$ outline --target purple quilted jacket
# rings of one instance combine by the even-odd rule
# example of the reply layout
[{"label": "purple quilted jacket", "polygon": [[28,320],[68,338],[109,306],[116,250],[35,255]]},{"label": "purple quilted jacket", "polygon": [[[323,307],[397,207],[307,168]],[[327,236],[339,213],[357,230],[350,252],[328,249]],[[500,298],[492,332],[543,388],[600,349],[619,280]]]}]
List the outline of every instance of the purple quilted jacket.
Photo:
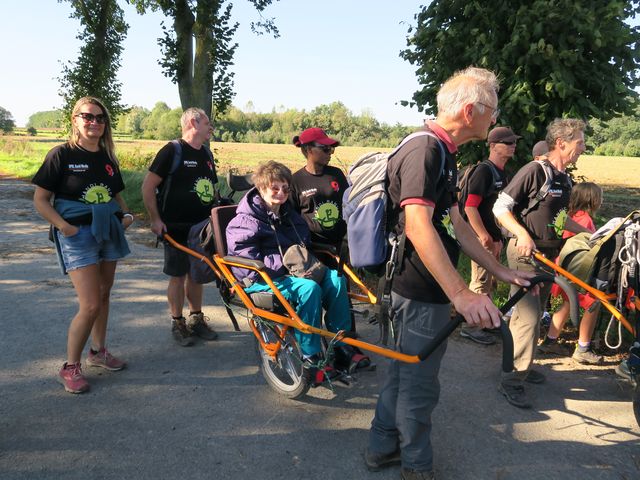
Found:
[{"label": "purple quilted jacket", "polygon": [[[288,274],[287,268],[283,266],[281,254],[276,240],[276,236],[284,253],[291,245],[300,243],[300,239],[308,245],[310,237],[309,227],[305,221],[291,206],[288,202],[281,206],[278,215],[274,214],[265,204],[255,186],[242,199],[238,205],[236,215],[229,224],[226,230],[228,254],[263,261],[267,272],[271,278],[277,278]],[[255,281],[259,278],[256,272],[239,268],[233,268],[234,275],[241,281],[246,278],[251,281]]]}]

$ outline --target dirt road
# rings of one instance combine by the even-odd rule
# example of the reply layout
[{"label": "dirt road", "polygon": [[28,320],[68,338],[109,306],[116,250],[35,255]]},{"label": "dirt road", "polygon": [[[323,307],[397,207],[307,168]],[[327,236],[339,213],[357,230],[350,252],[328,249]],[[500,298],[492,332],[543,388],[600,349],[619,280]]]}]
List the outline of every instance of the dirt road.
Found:
[{"label": "dirt road", "polygon": [[[149,247],[150,235],[141,226],[129,232],[133,254],[119,266],[113,296],[109,336],[110,349],[130,361],[127,370],[111,374],[86,368],[92,391],[79,397],[65,393],[54,377],[64,358],[67,325],[75,310],[74,295],[68,279],[60,275],[44,225],[31,207],[32,186],[0,178],[0,310],[3,314],[0,346],[0,479],[255,479],[259,478],[316,479],[398,479],[398,467],[379,473],[367,473],[361,458],[376,400],[380,372],[363,372],[352,388],[315,389],[302,401],[289,401],[272,392],[259,373],[253,338],[242,321],[243,332],[234,333],[213,287],[206,290],[206,312],[221,335],[218,341],[189,348],[176,347],[171,341],[164,297],[166,282],[160,272],[161,251]],[[596,368],[576,368],[567,359],[546,359],[537,367],[548,376],[547,384],[529,387],[536,407],[528,412],[511,407],[496,391],[501,347],[480,347],[461,340],[453,334],[441,371],[442,397],[434,418],[433,439],[438,479],[640,479],[640,432],[632,415],[630,386],[616,379],[612,363]],[[373,339],[375,332],[363,326],[363,334]]]}]

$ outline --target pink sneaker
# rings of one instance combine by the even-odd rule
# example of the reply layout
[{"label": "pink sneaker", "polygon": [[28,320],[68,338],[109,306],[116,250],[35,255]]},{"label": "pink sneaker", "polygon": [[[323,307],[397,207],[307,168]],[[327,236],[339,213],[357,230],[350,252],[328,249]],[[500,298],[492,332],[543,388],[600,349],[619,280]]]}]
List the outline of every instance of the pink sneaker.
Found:
[{"label": "pink sneaker", "polygon": [[127,363],[111,355],[107,349],[103,347],[96,353],[90,350],[86,361],[87,365],[96,367],[100,367],[112,371],[118,371],[124,369]]},{"label": "pink sneaker", "polygon": [[89,384],[82,374],[81,363],[69,364],[65,362],[58,375],[58,380],[64,387],[67,392],[76,394],[85,392],[89,390],[90,386]]}]

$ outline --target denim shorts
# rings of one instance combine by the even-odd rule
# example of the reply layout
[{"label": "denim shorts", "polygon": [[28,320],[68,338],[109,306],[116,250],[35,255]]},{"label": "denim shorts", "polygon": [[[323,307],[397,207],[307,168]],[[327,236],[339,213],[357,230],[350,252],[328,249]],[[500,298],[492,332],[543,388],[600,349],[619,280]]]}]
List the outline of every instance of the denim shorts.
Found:
[{"label": "denim shorts", "polygon": [[102,261],[116,261],[122,258],[112,241],[97,242],[92,233],[90,225],[83,225],[78,227],[78,233],[70,237],[66,237],[59,231],[56,232],[58,236],[62,257],[66,270],[70,271],[98,263]]}]

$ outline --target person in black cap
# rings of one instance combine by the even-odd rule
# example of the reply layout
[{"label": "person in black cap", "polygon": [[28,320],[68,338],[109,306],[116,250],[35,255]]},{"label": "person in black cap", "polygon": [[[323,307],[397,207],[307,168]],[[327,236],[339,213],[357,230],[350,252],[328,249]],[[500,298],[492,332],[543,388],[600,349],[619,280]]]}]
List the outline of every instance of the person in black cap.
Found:
[{"label": "person in black cap", "polygon": [[306,165],[293,174],[291,189],[290,201],[296,210],[303,216],[311,231],[311,242],[325,243],[339,247],[346,232],[346,225],[342,217],[342,196],[348,185],[345,175],[340,169],[329,165],[332,155],[339,144],[337,140],[330,138],[321,128],[309,128],[293,138],[293,144],[300,149],[306,160]]},{"label": "person in black cap", "polygon": [[534,145],[532,151],[532,156],[534,160],[546,159],[549,149],[547,142],[545,140],[541,140]]},{"label": "person in black cap", "polygon": [[[487,140],[489,147],[489,157],[470,171],[463,185],[463,196],[460,200],[461,212],[476,234],[481,244],[499,261],[503,245],[503,236],[500,228],[496,222],[492,209],[500,191],[508,184],[508,178],[505,172],[505,165],[514,156],[517,140],[522,137],[517,135],[508,127],[496,127],[489,132]],[[495,277],[483,267],[472,260],[471,265],[471,280],[468,288],[474,292],[491,296],[497,285]],[[481,328],[470,326],[464,322],[460,332],[461,336],[480,344],[487,345],[495,343],[495,337]]]}]

